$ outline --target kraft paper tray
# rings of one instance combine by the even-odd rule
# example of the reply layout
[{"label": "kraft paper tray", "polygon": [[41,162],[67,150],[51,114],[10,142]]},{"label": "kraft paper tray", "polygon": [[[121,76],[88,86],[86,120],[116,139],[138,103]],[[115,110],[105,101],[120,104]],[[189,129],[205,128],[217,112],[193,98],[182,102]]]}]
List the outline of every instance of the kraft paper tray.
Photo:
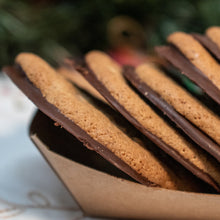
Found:
[{"label": "kraft paper tray", "polygon": [[78,203],[85,214],[89,216],[134,219],[214,219],[220,219],[220,195],[203,194],[182,192],[157,188],[147,187],[133,181],[125,174],[110,164],[94,152],[89,150],[71,135],[62,128],[54,126],[54,122],[38,110],[31,124],[30,131],[30,137],[45,158],[66,187]]}]

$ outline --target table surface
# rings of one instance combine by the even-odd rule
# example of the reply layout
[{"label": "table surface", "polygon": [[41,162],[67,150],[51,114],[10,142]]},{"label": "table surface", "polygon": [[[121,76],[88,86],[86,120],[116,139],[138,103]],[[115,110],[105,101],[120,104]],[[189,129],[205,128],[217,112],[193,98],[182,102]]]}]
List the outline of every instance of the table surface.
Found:
[{"label": "table surface", "polygon": [[0,156],[1,154],[0,167],[0,219],[33,220],[60,219],[64,220],[83,219],[97,219],[84,216],[76,203],[69,194],[65,188],[38,151],[28,137],[28,127],[36,109],[34,105],[27,99],[5,75],[0,73]]}]

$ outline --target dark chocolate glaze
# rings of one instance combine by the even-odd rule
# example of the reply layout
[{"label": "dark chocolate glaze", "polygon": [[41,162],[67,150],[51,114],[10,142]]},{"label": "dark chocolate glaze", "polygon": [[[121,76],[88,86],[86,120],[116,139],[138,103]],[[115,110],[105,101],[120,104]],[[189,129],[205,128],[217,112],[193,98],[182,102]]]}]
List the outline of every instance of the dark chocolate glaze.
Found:
[{"label": "dark chocolate glaze", "polygon": [[135,68],[131,66],[125,66],[124,69],[123,74],[126,78],[138,91],[158,108],[166,115],[180,128],[196,143],[202,148],[208,152],[220,162],[220,146],[218,145],[214,142],[202,132],[194,126],[185,118],[180,114],[157,93],[153,90],[144,82],[143,82],[135,71]]},{"label": "dark chocolate glaze", "polygon": [[181,156],[178,151],[177,151],[170,146],[165,143],[159,138],[151,133],[130,114],[110,93],[106,87],[105,87],[101,81],[99,81],[95,74],[90,67],[85,61],[83,64],[79,65],[75,65],[75,69],[81,73],[94,88],[102,94],[105,99],[117,110],[131,123],[146,136],[161,149],[173,158],[188,170],[196,176],[204,181],[210,185],[219,192],[220,192],[220,187],[216,181],[208,174],[203,171],[197,167],[188,160]]},{"label": "dark chocolate glaze", "polygon": [[20,68],[14,67],[6,67],[2,69],[11,79],[17,86],[43,113],[48,116],[56,122],[80,141],[89,149],[95,151],[115,166],[133,178],[137,181],[148,186],[160,186],[151,182],[144,177],[139,174],[134,170],[107,148],[95,140],[91,137],[82,129],[64,115],[53,105],[48,102],[42,95],[39,89],[38,89],[29,81],[24,72]]},{"label": "dark chocolate glaze", "polygon": [[220,60],[220,50],[218,46],[219,45],[215,45],[217,44],[215,43],[207,36],[199,34],[193,33],[192,36],[198,41],[207,49],[218,59],[219,62]]},{"label": "dark chocolate glaze", "polygon": [[178,49],[171,45],[169,46],[160,46],[155,48],[156,51],[159,55],[163,57],[169,62],[176,68],[180,70],[182,74],[186,75],[187,77],[204,90],[204,92],[210,96],[213,100],[220,104],[220,90],[213,84],[211,80],[209,80],[207,76],[206,76],[187,59]]}]

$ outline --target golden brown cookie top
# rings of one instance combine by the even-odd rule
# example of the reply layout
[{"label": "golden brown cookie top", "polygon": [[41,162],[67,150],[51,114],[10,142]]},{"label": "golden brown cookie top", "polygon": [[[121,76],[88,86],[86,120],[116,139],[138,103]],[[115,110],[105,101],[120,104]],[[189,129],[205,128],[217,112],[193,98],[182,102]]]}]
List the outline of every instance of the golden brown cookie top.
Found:
[{"label": "golden brown cookie top", "polygon": [[169,35],[167,39],[169,43],[171,43],[175,45],[189,60],[192,64],[196,66],[205,75],[220,89],[220,73],[219,75],[220,70],[220,66],[217,62],[202,45],[189,34],[188,34],[181,32],[176,32],[170,35]]},{"label": "golden brown cookie top", "polygon": [[76,88],[62,76],[55,71],[55,70],[39,57],[35,55],[27,53],[21,53],[16,58],[16,63],[18,63],[26,74],[29,79],[41,92],[48,102],[58,108],[61,113],[71,120],[95,140],[106,147],[138,173],[150,181],[159,185],[165,188],[176,189],[188,189],[192,187],[184,184],[181,179],[177,178],[173,172],[167,168],[167,166],[159,161],[155,156],[139,144],[135,142],[124,133],[114,124],[102,112],[98,110],[85,99]]},{"label": "golden brown cookie top", "polygon": [[143,82],[144,82],[148,85],[155,91],[168,103],[177,111],[190,121],[216,141],[220,145],[220,118],[211,111],[199,101],[196,99],[188,92],[179,85],[173,80],[165,74],[157,67],[151,64],[142,64],[136,68],[136,72]]}]

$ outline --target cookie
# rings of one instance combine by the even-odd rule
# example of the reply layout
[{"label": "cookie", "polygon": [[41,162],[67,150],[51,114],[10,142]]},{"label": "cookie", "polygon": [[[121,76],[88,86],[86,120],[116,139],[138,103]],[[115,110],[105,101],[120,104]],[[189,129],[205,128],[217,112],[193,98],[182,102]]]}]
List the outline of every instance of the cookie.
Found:
[{"label": "cookie", "polygon": [[185,33],[180,32],[176,32],[168,36],[167,40],[170,44],[171,43],[177,47],[191,63],[203,73],[208,79],[212,81],[215,86],[219,89],[220,89],[220,76],[219,74],[220,70],[220,66],[218,63],[208,52],[201,44],[190,35]]},{"label": "cookie", "polygon": [[214,26],[213,27],[209,27],[206,31],[206,35],[211,41],[215,43],[215,46],[216,44],[219,49],[220,47],[220,27]]},{"label": "cookie", "polygon": [[144,102],[128,85],[122,75],[122,68],[106,54],[99,51],[91,51],[85,57],[85,67],[80,66],[76,67],[78,71],[82,73],[87,80],[106,98],[106,100],[146,136],[155,143],[163,150],[200,178],[207,182],[207,176],[204,178],[203,174],[208,175],[210,180],[215,181],[219,184],[220,183],[219,166],[217,162],[210,156],[191,144],[186,140],[174,129],[170,126],[158,115],[153,111],[151,107]]},{"label": "cookie", "polygon": [[[212,87],[218,90],[220,89],[220,76],[218,73],[220,70],[220,66],[218,63],[210,54],[194,37],[189,34],[188,34],[181,32],[176,32],[167,37],[167,41],[176,47],[197,70],[197,79],[199,76],[199,78],[203,77],[206,82],[207,80],[206,84],[210,84],[211,86]],[[201,86],[199,81],[198,80],[198,84],[205,92],[209,92],[209,89],[206,88]],[[196,78],[194,81],[197,82]],[[219,97],[218,100],[219,102]]]},{"label": "cookie", "polygon": [[172,45],[168,45],[170,46],[159,46],[155,47],[156,52],[162,57],[168,61],[174,67],[181,71],[181,73],[187,77],[193,82],[197,85],[210,97],[217,103],[220,104],[220,91],[217,86],[215,86],[211,80],[201,72],[201,70],[195,67],[178,49]]},{"label": "cookie", "polygon": [[[127,80],[131,82],[134,87],[145,97],[157,107],[175,123],[179,127],[196,143],[201,147],[208,152],[220,162],[220,149],[219,145],[220,141],[220,121],[219,117],[212,112],[200,102],[193,97],[185,90],[181,87],[173,80],[152,64],[142,64],[135,68],[129,67],[124,68],[123,73]],[[218,143],[217,144],[207,137],[204,133],[208,134],[214,140]],[[196,126],[194,126],[188,121],[190,121]],[[202,130],[203,132],[199,131]]]},{"label": "cookie", "polygon": [[220,58],[220,42],[218,38],[218,37],[220,34],[220,27],[211,27],[206,30],[206,35],[205,35],[194,33],[191,35],[202,44],[219,62]]},{"label": "cookie", "polygon": [[[38,56],[28,53],[21,53],[16,58],[16,62],[19,68],[10,67],[3,69],[20,89],[37,105],[39,109],[59,124],[83,143],[89,149],[94,150],[114,165],[132,177],[139,182],[149,186],[158,186],[170,189],[190,190],[195,189],[192,182],[186,178],[179,177],[175,173],[159,160],[149,151],[144,147],[134,141],[123,132],[104,114],[87,101],[75,87]],[[213,187],[219,191],[218,184],[212,181]]]}]

